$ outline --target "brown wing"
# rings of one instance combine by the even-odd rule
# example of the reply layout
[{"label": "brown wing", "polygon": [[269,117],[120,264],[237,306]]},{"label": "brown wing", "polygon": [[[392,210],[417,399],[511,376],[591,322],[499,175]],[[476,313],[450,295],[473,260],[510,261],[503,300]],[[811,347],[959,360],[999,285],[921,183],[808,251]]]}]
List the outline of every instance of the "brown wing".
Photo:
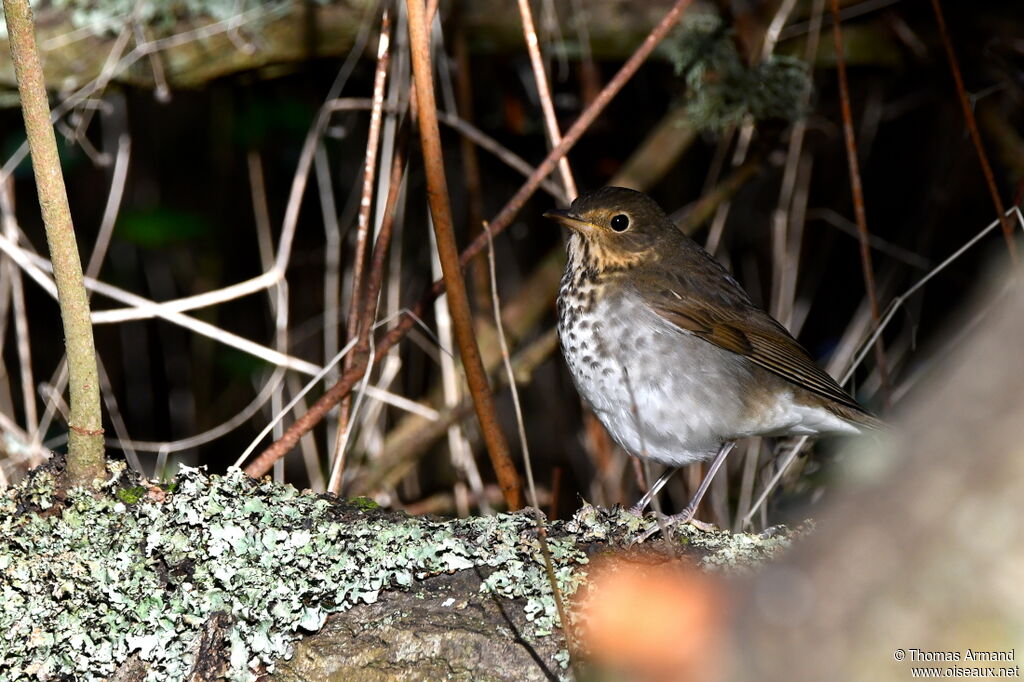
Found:
[{"label": "brown wing", "polygon": [[651,304],[655,311],[670,323],[719,347],[746,357],[757,365],[798,386],[862,413],[864,409],[825,372],[819,368],[806,350],[777,322],[761,309],[742,300],[733,300],[731,306],[720,301],[713,307],[681,294],[672,289],[664,289]]}]

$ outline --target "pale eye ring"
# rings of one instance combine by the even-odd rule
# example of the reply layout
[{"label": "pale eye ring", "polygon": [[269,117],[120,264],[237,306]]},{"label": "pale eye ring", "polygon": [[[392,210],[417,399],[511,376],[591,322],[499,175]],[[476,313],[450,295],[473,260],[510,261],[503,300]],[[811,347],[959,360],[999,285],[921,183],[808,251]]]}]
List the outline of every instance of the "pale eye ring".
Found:
[{"label": "pale eye ring", "polygon": [[630,221],[629,217],[625,214],[618,214],[613,216],[610,222],[611,228],[617,232],[622,232],[629,228]]}]

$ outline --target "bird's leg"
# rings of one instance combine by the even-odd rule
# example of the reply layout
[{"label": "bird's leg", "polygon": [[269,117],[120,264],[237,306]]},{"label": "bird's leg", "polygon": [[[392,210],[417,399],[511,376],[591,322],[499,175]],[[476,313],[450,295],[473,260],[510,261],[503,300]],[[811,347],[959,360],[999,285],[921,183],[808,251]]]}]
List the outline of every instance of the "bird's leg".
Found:
[{"label": "bird's leg", "polygon": [[685,523],[691,520],[708,489],[714,477],[724,462],[727,456],[735,446],[735,441],[730,441],[723,444],[720,448],[708,471],[695,494],[686,507],[679,513],[668,518],[673,524],[678,523]]},{"label": "bird's leg", "polygon": [[630,512],[638,516],[642,515],[647,506],[651,503],[654,498],[680,468],[681,467],[674,467],[666,470],[655,482],[637,503],[630,508]]},{"label": "bird's leg", "polygon": [[[697,508],[716,474],[724,462],[728,454],[735,447],[735,442],[725,442],[720,448],[708,471],[692,499],[682,511],[665,519],[665,528],[692,521]],[[640,541],[644,541],[650,537],[659,529],[660,525],[656,524],[649,529],[641,536]]]}]

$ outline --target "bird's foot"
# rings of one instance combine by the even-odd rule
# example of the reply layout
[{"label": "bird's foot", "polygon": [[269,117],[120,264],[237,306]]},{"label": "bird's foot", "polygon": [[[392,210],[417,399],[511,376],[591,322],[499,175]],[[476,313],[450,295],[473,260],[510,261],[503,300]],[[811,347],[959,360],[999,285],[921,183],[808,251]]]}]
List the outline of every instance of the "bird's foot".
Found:
[{"label": "bird's foot", "polygon": [[720,529],[712,523],[706,522],[696,519],[690,519],[689,524],[700,530],[704,532],[716,531]]},{"label": "bird's foot", "polygon": [[693,518],[696,508],[689,506],[677,514],[666,517],[661,517],[644,532],[637,541],[643,542],[649,539],[653,536],[660,530],[668,530],[677,525],[690,524],[703,531],[708,531],[714,529],[713,525]]}]

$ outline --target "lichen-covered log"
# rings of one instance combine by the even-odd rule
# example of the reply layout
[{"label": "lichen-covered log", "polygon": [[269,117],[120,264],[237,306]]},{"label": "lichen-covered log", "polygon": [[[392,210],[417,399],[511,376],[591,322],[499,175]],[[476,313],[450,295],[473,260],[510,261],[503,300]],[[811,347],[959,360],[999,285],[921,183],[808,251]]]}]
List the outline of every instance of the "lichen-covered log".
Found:
[{"label": "lichen-covered log", "polygon": [[[356,44],[360,28],[376,4],[370,0],[327,0],[303,2],[296,0],[212,0],[184,3],[141,3],[134,14],[125,11],[126,3],[97,0],[72,0],[39,8],[37,15],[39,36],[48,84],[55,89],[74,90],[99,77],[105,66],[120,65],[113,73],[114,81],[152,89],[163,78],[171,88],[194,87],[232,73],[298,63],[314,58],[344,55]],[[576,21],[585,21],[595,55],[621,58],[628,55],[671,6],[670,0],[656,0],[638,4],[628,0],[602,0],[586,3],[586,13],[573,15],[575,4],[556,3],[564,50],[579,51]],[[515,2],[461,2],[460,16],[475,51],[522,51],[523,39]],[[14,84],[7,44],[0,45],[0,84]],[[155,68],[150,57],[161,62]],[[7,43],[3,32],[0,42]]]},{"label": "lichen-covered log", "polygon": [[[538,541],[535,517],[528,513],[450,520],[420,518],[379,510],[372,503],[346,502],[244,477],[237,469],[218,477],[187,468],[169,488],[147,484],[114,464],[104,497],[73,491],[64,499],[57,499],[53,467],[39,470],[0,499],[0,621],[0,678],[140,679],[140,666],[150,680],[213,679],[249,680],[269,671],[281,679],[434,679],[529,680],[568,676],[567,653]],[[548,524],[548,543],[559,588],[569,601],[585,579],[590,556],[630,544],[651,519],[585,506],[571,521]],[[746,536],[687,529],[683,530],[690,555],[707,566],[757,563],[788,544],[786,536]]]}]

